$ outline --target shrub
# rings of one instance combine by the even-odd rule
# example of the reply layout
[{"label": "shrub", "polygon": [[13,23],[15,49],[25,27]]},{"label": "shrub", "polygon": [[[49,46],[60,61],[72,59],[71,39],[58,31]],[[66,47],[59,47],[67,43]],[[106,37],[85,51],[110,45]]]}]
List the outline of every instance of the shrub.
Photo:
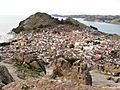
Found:
[{"label": "shrub", "polygon": [[12,31],[18,34],[19,32],[20,34],[20,32],[25,30],[24,27],[16,27],[18,28],[13,28]]}]

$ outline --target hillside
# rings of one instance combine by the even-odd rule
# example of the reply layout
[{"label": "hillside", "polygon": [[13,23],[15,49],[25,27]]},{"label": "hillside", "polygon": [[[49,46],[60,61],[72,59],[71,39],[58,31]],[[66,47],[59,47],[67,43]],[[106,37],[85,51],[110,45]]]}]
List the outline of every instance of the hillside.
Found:
[{"label": "hillside", "polygon": [[115,19],[111,20],[111,23],[116,24],[120,24],[120,18]]},{"label": "hillside", "polygon": [[42,13],[39,12],[35,13],[36,14],[30,16],[26,19],[20,22],[18,27],[13,29],[12,31],[15,31],[13,32],[18,33],[22,31],[26,31],[27,29],[27,31],[34,30],[38,28],[46,27],[49,26],[53,26],[61,22],[57,19],[56,19],[45,13]]},{"label": "hillside", "polygon": [[23,31],[27,31],[27,32],[35,30],[33,31],[40,31],[42,27],[43,28],[53,27],[60,24],[65,25],[72,25],[78,27],[82,29],[82,28],[86,28],[87,26],[81,23],[76,20],[73,19],[69,17],[65,20],[61,20],[61,21],[56,18],[52,17],[49,15],[45,13],[42,13],[38,12],[30,16],[26,19],[20,22],[18,27],[13,29],[12,31],[16,33],[19,33]]}]

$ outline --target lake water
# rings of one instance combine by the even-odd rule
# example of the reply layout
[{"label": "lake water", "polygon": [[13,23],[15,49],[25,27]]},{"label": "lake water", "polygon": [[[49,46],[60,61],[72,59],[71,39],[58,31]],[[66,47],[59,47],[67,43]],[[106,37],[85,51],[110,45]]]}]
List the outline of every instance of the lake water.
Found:
[{"label": "lake water", "polygon": [[25,19],[26,17],[27,16],[22,16],[8,15],[0,15],[0,42],[8,41],[9,38],[10,40],[13,36],[6,33],[9,33],[13,28],[17,27],[20,21]]},{"label": "lake water", "polygon": [[[120,35],[120,25],[113,24],[100,22],[84,21],[84,19],[82,18],[73,18],[75,19],[82,23],[83,23],[88,26],[90,26],[91,25],[96,27],[101,31],[112,34],[116,34]],[[64,17],[54,17],[57,18],[60,20],[63,19],[67,19]]]},{"label": "lake water", "polygon": [[91,25],[97,27],[99,30],[107,33],[118,34],[120,35],[120,25],[113,24],[100,22],[84,21],[83,19],[79,18],[74,18],[79,21],[80,21],[80,22],[85,24],[89,26]]},{"label": "lake water", "polygon": [[[0,16],[0,42],[6,41],[10,38],[12,38],[12,36],[7,34],[8,33],[14,28],[18,26],[19,22],[23,20],[29,16],[22,16],[8,15],[6,15],[2,16],[4,15]],[[111,24],[107,23],[96,22],[84,21],[83,19],[79,18],[74,18],[77,20],[89,26],[92,25],[96,27],[101,31],[109,33],[111,33],[114,34],[112,33],[119,34],[120,36],[120,25]],[[58,17],[56,18],[63,19],[61,18],[66,19],[62,17]]]}]

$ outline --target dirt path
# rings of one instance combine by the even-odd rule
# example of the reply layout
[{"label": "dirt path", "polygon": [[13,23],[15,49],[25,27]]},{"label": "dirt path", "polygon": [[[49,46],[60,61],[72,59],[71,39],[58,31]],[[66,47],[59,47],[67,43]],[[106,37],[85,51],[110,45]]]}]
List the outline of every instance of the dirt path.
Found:
[{"label": "dirt path", "polygon": [[115,82],[111,80],[107,80],[108,75],[105,75],[100,73],[96,71],[92,71],[90,72],[92,76],[93,85],[96,86],[98,86],[107,87],[105,86],[110,87],[120,87],[120,83],[115,83]]},{"label": "dirt path", "polygon": [[11,64],[0,62],[0,66],[1,65],[7,66],[6,67],[8,70],[10,74],[11,74],[15,81],[17,81],[21,79],[17,77],[16,70],[17,70],[16,67]]}]

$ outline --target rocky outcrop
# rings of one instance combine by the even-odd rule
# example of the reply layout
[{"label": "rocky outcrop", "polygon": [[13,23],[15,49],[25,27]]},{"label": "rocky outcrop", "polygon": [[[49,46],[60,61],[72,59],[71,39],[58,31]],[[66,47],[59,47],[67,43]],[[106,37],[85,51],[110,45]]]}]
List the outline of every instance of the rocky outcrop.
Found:
[{"label": "rocky outcrop", "polygon": [[62,58],[60,58],[55,62],[55,67],[57,68],[53,70],[53,74],[52,77],[54,78],[58,76],[61,77],[59,76],[63,76],[70,79],[74,82],[74,81],[78,83],[78,84],[91,85],[92,85],[92,79],[90,74],[88,68],[87,64],[83,63],[80,61],[79,60],[74,63],[73,65],[68,61]]},{"label": "rocky outcrop", "polygon": [[56,78],[58,76],[67,76],[69,74],[71,66],[71,64],[63,58],[58,58],[55,62],[55,69],[53,71],[52,78]]},{"label": "rocky outcrop", "polygon": [[80,84],[88,85],[92,85],[92,78],[89,72],[89,71],[88,67],[86,63],[81,63],[81,61],[76,61],[78,62],[75,62],[72,68],[72,72],[71,76],[72,74],[72,79],[74,79]]},{"label": "rocky outcrop", "polygon": [[16,59],[16,65],[23,66],[29,70],[29,69],[32,70],[36,70],[38,72],[44,72],[46,75],[46,71],[45,64],[46,64],[43,60],[39,59],[38,59],[36,55],[31,55],[23,53],[19,54],[18,53],[18,57],[17,55],[15,61]]},{"label": "rocky outcrop", "polygon": [[8,84],[14,81],[13,78],[10,74],[8,70],[5,66],[1,65],[0,68],[0,88],[3,87],[3,86]]},{"label": "rocky outcrop", "polygon": [[0,43],[0,47],[5,46],[11,45],[10,44],[10,42],[2,42],[4,43]]},{"label": "rocky outcrop", "polygon": [[98,30],[98,28],[91,25],[89,26],[95,30]]}]

